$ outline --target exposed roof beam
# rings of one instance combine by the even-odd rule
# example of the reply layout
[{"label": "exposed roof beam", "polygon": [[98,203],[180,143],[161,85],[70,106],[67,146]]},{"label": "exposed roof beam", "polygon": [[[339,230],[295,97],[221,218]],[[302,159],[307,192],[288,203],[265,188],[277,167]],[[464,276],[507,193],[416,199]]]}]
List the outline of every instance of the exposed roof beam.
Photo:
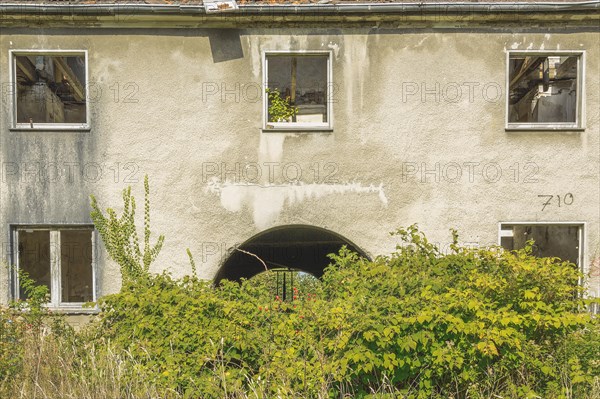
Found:
[{"label": "exposed roof beam", "polygon": [[16,66],[21,72],[29,81],[33,83],[37,82],[37,74],[35,70],[35,67],[28,58],[24,57],[16,57]]},{"label": "exposed roof beam", "polygon": [[55,66],[59,69],[61,73],[64,77],[68,81],[69,85],[73,91],[73,95],[76,101],[83,101],[85,98],[85,92],[83,87],[81,83],[78,79],[75,74],[62,57],[54,57]]}]

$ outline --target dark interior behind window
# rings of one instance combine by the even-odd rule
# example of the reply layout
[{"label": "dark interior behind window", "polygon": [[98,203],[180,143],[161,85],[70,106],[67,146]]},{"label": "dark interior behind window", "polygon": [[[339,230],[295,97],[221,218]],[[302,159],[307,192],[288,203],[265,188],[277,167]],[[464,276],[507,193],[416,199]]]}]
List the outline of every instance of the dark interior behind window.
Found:
[{"label": "dark interior behind window", "polygon": [[15,55],[16,73],[16,88],[17,108],[16,117],[17,123],[48,123],[65,124],[74,123],[81,124],[86,123],[86,82],[85,59],[84,55],[76,55],[70,56],[41,54]]},{"label": "dark interior behind window", "polygon": [[509,123],[575,123],[577,119],[578,72],[578,56],[546,56],[534,55],[530,56],[518,55],[511,55],[509,62]]},{"label": "dark interior behind window", "polygon": [[[328,55],[308,55],[296,56],[268,55],[268,87],[272,90],[278,90],[283,98],[289,98],[291,105],[297,107],[298,112],[291,122],[318,123],[324,123],[328,122],[327,107],[327,71]],[[273,120],[269,115],[269,122],[278,122]]]},{"label": "dark interior behind window", "polygon": [[534,240],[533,255],[540,257],[557,257],[563,260],[579,265],[579,247],[580,243],[579,230],[579,226],[573,225],[558,225],[545,224],[543,225],[502,225],[502,231],[512,230],[512,237],[505,236],[501,237],[501,246],[509,250],[515,250],[523,248],[528,240]]},{"label": "dark interior behind window", "polygon": [[[33,279],[38,285],[45,285],[50,291],[51,285],[50,238],[50,232],[41,230],[21,230],[18,235],[19,268],[28,273],[29,277]],[[27,299],[27,296],[21,287],[18,295],[20,299]]]},{"label": "dark interior behind window", "polygon": [[92,259],[92,230],[67,230],[61,231],[61,262],[60,266],[61,270],[61,278],[62,302],[88,302],[93,301],[93,282]]}]

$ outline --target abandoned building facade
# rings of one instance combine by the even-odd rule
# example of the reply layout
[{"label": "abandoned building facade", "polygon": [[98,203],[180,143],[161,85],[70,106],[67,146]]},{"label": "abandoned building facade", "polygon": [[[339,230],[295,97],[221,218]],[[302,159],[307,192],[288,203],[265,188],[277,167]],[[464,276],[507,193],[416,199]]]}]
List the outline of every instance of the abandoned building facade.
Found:
[{"label": "abandoned building facade", "polygon": [[186,248],[194,255],[200,277],[210,279],[252,277],[265,267],[236,247],[258,255],[272,268],[297,269],[319,276],[328,262],[327,254],[345,245],[368,257],[390,253],[401,242],[389,232],[415,223],[443,251],[449,248],[452,227],[458,230],[461,243],[472,246],[501,245],[508,249],[521,248],[528,239],[534,239],[538,256],[555,256],[575,263],[589,278],[586,282],[592,295],[600,294],[600,1],[454,3],[353,1],[273,4],[229,1],[212,2],[38,2],[0,1],[0,165],[0,229],[3,262],[15,267],[0,269],[0,304],[22,297],[14,268],[22,268],[51,291],[51,308],[77,313],[90,311],[81,305],[120,288],[119,268],[107,255],[90,217],[90,194],[94,194],[102,207],[122,208],[121,191],[130,185],[138,201],[138,218],[143,219],[144,175],[149,176],[153,239],[164,233],[167,239],[153,271],[169,269],[177,276],[191,273]]}]

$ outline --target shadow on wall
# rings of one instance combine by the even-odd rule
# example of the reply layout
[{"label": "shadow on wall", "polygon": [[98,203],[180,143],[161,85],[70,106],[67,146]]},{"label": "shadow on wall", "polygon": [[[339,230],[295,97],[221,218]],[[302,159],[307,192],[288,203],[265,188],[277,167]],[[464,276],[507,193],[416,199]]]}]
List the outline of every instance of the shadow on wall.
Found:
[{"label": "shadow on wall", "polygon": [[240,36],[240,31],[235,29],[215,29],[209,31],[208,36],[212,54],[213,62],[216,63],[243,58],[244,56]]},{"label": "shadow on wall", "polygon": [[[345,238],[331,231],[317,227],[305,225],[288,225],[273,228],[260,233],[251,238],[238,247],[242,250],[254,254],[264,261],[269,269],[291,269],[303,271],[318,277],[322,276],[325,268],[329,265],[330,261],[327,255],[331,253],[337,253],[341,247],[345,245],[351,250],[368,259],[368,255],[354,244]],[[253,256],[239,251],[234,251],[225,261],[215,276],[215,285],[223,279],[238,281],[242,278],[248,279],[264,271],[265,267],[260,261]]]}]

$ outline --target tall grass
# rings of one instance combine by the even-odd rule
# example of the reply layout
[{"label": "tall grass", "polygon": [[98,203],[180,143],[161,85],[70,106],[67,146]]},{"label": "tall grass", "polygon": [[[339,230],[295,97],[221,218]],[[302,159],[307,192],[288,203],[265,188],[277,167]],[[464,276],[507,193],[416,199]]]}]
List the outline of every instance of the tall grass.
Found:
[{"label": "tall grass", "polygon": [[[202,392],[190,392],[186,395],[157,385],[153,375],[143,368],[139,361],[127,351],[115,349],[109,341],[90,343],[95,340],[87,340],[86,332],[76,333],[67,328],[52,332],[48,327],[40,330],[29,329],[22,336],[19,343],[21,358],[19,370],[12,378],[4,378],[0,383],[0,397],[4,399],[170,399],[203,398]],[[244,391],[226,386],[226,379],[222,374],[223,368],[216,363],[213,370],[214,384],[222,389],[222,398],[239,399],[267,399],[273,397],[272,381],[257,379],[249,379]],[[476,399],[496,399],[501,398],[493,387],[493,376],[489,376],[489,380],[474,385],[467,395],[453,392],[447,392],[447,398],[462,397]],[[397,391],[384,376],[381,381],[371,388],[371,398],[404,398],[403,394]],[[285,376],[281,375],[278,379],[277,398],[310,399],[302,392],[294,392],[284,385]],[[571,396],[565,399],[600,399],[600,379],[596,378],[591,390],[584,397],[576,398]],[[338,387],[334,390],[342,393],[340,397],[353,399],[352,387]],[[316,399],[329,399],[330,386],[325,386]]]}]

